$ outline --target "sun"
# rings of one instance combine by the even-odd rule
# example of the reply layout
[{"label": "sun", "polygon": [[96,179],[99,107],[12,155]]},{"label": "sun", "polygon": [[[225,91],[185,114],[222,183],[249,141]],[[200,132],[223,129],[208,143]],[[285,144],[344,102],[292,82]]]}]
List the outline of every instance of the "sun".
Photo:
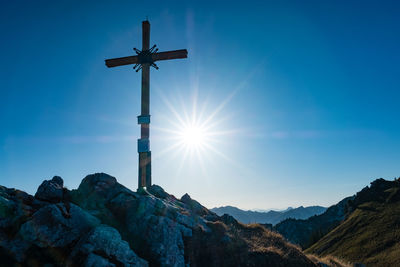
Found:
[{"label": "sun", "polygon": [[161,99],[164,103],[167,111],[158,112],[157,116],[160,122],[159,126],[152,126],[157,132],[157,141],[164,144],[163,148],[152,158],[154,159],[163,158],[168,160],[175,167],[178,174],[181,170],[187,166],[197,166],[192,170],[200,170],[205,176],[211,166],[222,159],[229,163],[233,162],[229,155],[225,153],[231,138],[240,131],[231,128],[229,123],[232,116],[225,111],[221,112],[226,104],[230,101],[236,91],[233,92],[221,101],[210,104],[210,98],[207,98],[203,101],[199,102],[197,98],[197,93],[195,89],[191,101],[187,101],[178,93],[167,97],[159,90]]},{"label": "sun", "polygon": [[181,133],[180,132],[180,136],[182,139],[183,144],[189,148],[195,148],[204,146],[206,141],[206,132],[204,128],[198,125],[191,125],[187,126],[184,126]]}]

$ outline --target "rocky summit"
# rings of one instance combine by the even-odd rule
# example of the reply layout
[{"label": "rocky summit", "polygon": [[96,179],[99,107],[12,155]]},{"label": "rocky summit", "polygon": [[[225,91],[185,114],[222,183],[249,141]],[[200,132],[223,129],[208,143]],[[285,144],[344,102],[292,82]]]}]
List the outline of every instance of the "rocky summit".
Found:
[{"label": "rocky summit", "polygon": [[117,182],[115,178],[103,173],[98,173],[86,176],[76,190],[69,190],[63,187],[63,180],[57,176],[42,183],[34,197],[22,191],[0,186],[0,251],[1,265],[8,266],[318,266],[298,249],[286,241],[280,235],[270,231],[261,225],[243,225],[229,215],[219,216],[205,208],[187,194],[178,199],[164,191],[161,187],[154,185],[140,193],[132,191]]}]

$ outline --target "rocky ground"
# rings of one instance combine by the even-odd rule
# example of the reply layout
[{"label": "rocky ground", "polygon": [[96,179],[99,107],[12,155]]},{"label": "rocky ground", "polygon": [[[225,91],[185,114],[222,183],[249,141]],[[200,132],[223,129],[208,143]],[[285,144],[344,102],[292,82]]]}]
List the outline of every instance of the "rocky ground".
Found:
[{"label": "rocky ground", "polygon": [[300,249],[288,243],[278,234],[272,232],[260,225],[244,225],[239,223],[232,217],[225,215],[220,217],[205,208],[186,194],[180,200],[166,193],[161,187],[154,185],[145,192],[134,192],[119,184],[115,178],[103,173],[85,176],[78,189],[70,191],[63,187],[63,180],[56,176],[40,185],[34,197],[22,191],[0,186],[0,264],[6,266],[317,266]]}]

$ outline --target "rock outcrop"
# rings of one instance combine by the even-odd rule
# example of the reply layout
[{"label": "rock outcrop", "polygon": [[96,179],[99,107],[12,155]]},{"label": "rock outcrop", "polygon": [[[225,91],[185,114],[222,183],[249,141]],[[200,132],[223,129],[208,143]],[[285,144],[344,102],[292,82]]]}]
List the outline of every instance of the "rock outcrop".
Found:
[{"label": "rock outcrop", "polygon": [[46,264],[51,264],[57,266],[148,266],[148,262],[140,258],[131,249],[126,241],[122,241],[119,232],[113,228],[101,224],[101,220],[73,203],[66,208],[63,197],[65,190],[62,179],[56,176],[51,180],[42,183],[34,197],[18,190],[0,187],[0,254],[4,260],[5,267],[22,264],[29,266],[42,266]]},{"label": "rock outcrop", "polygon": [[54,176],[51,180],[47,180],[43,181],[41,185],[39,187],[35,195],[35,198],[41,200],[52,202],[56,203],[61,201],[63,198],[63,182],[62,178],[58,176]]},{"label": "rock outcrop", "polygon": [[56,177],[42,183],[34,197],[18,190],[0,187],[0,257],[6,266],[18,266],[23,264],[30,266],[42,266],[47,264],[53,266],[316,266],[298,248],[288,243],[278,234],[274,233],[259,225],[243,225],[230,216],[219,217],[186,194],[180,200],[165,192],[161,187],[154,185],[142,192],[134,192],[118,183],[115,178],[102,172],[84,177],[78,189],[70,191],[64,188],[62,178]]}]

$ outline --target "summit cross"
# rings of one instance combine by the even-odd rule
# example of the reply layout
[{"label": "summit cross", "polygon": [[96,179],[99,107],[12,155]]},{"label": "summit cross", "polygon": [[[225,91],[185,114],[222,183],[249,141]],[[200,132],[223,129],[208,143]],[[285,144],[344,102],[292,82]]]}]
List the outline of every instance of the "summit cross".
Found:
[{"label": "summit cross", "polygon": [[133,68],[137,71],[142,70],[141,93],[141,115],[137,116],[138,122],[141,126],[141,138],[139,139],[137,144],[139,157],[138,180],[138,190],[146,187],[146,188],[150,187],[152,183],[151,178],[151,158],[150,143],[149,139],[150,135],[150,94],[149,90],[150,82],[150,67],[159,68],[155,63],[157,61],[174,59],[187,58],[187,50],[185,49],[162,52],[158,52],[155,44],[150,49],[150,24],[148,20],[142,22],[142,50],[134,48],[136,55],[105,60],[106,66],[110,68],[120,66],[135,64]]}]

